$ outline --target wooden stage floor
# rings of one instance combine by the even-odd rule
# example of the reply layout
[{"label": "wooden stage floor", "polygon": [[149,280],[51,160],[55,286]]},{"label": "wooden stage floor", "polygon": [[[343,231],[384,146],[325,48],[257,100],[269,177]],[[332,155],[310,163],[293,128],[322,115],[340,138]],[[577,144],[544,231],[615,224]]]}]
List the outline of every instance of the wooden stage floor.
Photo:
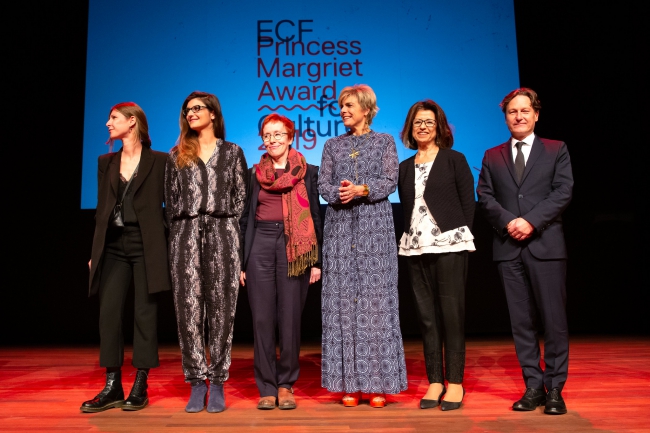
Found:
[{"label": "wooden stage floor", "polygon": [[[96,432],[236,432],[240,431],[295,432],[415,432],[419,431],[456,432],[650,432],[650,337],[573,337],[571,344],[569,379],[563,393],[569,412],[562,416],[545,415],[541,407],[532,412],[513,412],[510,405],[523,393],[522,380],[511,339],[473,339],[468,341],[464,405],[457,411],[443,412],[438,409],[420,410],[417,403],[427,387],[420,341],[405,341],[409,389],[401,394],[387,397],[389,404],[383,409],[371,409],[366,402],[355,408],[344,408],[340,403],[341,395],[327,392],[320,387],[320,345],[304,343],[301,355],[301,376],[295,387],[298,409],[291,411],[260,411],[255,408],[258,396],[252,375],[252,345],[236,344],[233,349],[231,377],[226,384],[226,411],[219,414],[187,414],[184,410],[190,387],[183,382],[178,347],[169,345],[160,348],[161,367],[152,371],[150,378],[150,406],[136,413],[113,409],[97,414],[80,413],[79,407],[84,400],[92,398],[104,385],[103,369],[98,368],[98,347],[44,347],[0,348],[0,432]],[[125,392],[129,391],[135,377],[128,352],[123,371]]]}]

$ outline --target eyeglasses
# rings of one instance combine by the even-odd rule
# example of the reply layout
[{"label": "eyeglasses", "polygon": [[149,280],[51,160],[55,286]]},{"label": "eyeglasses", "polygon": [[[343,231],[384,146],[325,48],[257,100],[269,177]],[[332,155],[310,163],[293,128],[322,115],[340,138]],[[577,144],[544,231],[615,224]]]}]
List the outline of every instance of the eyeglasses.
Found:
[{"label": "eyeglasses", "polygon": [[413,125],[417,128],[421,127],[423,123],[427,128],[431,128],[435,126],[436,124],[436,120],[430,119],[423,120],[419,119],[413,121]]},{"label": "eyeglasses", "polygon": [[183,115],[186,116],[191,112],[196,113],[200,111],[204,108],[208,108],[207,106],[201,105],[194,105],[196,106],[186,108],[182,110]]},{"label": "eyeglasses", "polygon": [[276,140],[280,140],[282,139],[284,135],[288,135],[289,134],[285,132],[279,133],[281,132],[277,132],[273,134],[266,134],[262,136],[264,142],[268,142],[271,141],[272,138]]}]

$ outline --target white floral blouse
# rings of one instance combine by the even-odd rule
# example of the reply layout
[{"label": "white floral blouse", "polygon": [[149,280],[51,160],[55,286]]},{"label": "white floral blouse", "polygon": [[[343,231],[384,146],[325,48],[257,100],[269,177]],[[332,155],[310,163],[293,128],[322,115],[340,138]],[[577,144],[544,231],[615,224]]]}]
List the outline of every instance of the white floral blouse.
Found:
[{"label": "white floral blouse", "polygon": [[420,255],[428,253],[440,253],[464,251],[475,251],[474,238],[467,226],[460,227],[442,233],[433,216],[430,212],[423,197],[425,187],[433,161],[415,165],[415,198],[409,232],[402,235],[399,246],[399,255],[405,256]]}]

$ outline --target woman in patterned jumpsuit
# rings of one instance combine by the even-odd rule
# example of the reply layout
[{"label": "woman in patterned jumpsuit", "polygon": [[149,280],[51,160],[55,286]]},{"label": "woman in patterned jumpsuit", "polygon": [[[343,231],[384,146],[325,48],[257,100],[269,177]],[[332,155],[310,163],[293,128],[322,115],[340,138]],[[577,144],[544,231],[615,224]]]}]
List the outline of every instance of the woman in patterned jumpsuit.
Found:
[{"label": "woman in patterned jumpsuit", "polygon": [[[171,273],[183,369],[186,381],[192,385],[190,398],[185,410],[189,412],[199,412],[205,408],[209,382],[208,412],[222,412],[225,408],[223,383],[227,380],[231,357],[231,346],[240,272],[239,221],[245,202],[247,164],[242,150],[238,145],[225,141],[225,126],[219,101],[213,94],[193,91],[185,100],[181,108],[180,123],[181,130],[177,145],[170,151],[165,172],[165,199],[170,228],[169,248]],[[207,344],[210,355],[209,365],[206,359],[204,328],[205,320],[208,328]]]}]

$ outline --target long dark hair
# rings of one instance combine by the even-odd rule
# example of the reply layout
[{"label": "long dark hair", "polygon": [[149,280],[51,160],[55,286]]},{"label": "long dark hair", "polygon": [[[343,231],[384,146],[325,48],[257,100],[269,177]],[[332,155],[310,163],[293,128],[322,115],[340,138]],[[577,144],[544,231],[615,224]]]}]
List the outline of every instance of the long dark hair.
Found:
[{"label": "long dark hair", "polygon": [[177,144],[172,150],[177,156],[177,165],[179,169],[197,161],[199,148],[198,137],[198,133],[190,128],[187,118],[184,112],[188,103],[193,99],[200,99],[215,117],[212,121],[213,132],[216,138],[225,139],[226,131],[220,103],[217,97],[213,94],[200,91],[194,91],[185,99],[181,107],[179,120],[180,128],[180,133]]}]

